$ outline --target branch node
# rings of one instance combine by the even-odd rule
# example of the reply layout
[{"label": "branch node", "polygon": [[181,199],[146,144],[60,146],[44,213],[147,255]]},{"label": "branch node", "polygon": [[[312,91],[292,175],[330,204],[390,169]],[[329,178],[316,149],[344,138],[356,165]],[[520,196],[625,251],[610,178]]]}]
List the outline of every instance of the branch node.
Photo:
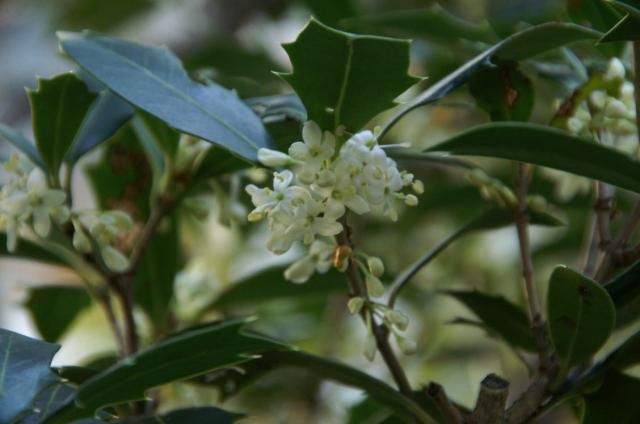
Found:
[{"label": "branch node", "polygon": [[490,374],[481,381],[480,390],[473,414],[473,420],[475,424],[498,424],[504,422],[505,407],[509,391],[509,382],[495,374]]}]

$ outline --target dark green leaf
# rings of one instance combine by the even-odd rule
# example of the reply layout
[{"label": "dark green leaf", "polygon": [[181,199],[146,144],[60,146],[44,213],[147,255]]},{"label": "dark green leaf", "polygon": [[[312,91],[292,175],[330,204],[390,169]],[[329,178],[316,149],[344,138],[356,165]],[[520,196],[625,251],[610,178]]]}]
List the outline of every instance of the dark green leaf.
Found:
[{"label": "dark green leaf", "polygon": [[418,37],[448,42],[462,38],[477,41],[491,41],[495,38],[487,24],[476,24],[460,18],[450,13],[438,4],[436,3],[427,8],[412,10],[396,10],[373,15],[368,15],[351,18],[342,21],[340,27],[346,30],[361,33],[376,34],[414,38]]},{"label": "dark green leaf", "polygon": [[34,164],[46,170],[46,166],[42,160],[35,146],[21,134],[15,131],[6,125],[0,124],[0,140],[4,140],[12,145],[27,157]]},{"label": "dark green leaf", "polygon": [[[48,423],[66,423],[75,419],[92,416],[95,410],[107,406],[143,398],[146,391],[159,385],[196,376],[218,368],[238,364],[249,360],[253,354],[269,349],[276,349],[282,347],[278,343],[266,338],[246,332],[243,328],[246,324],[246,320],[236,320],[205,325],[174,335],[114,365],[80,385],[74,400],[58,411],[51,418]],[[209,345],[210,349],[203,349]]]},{"label": "dark green leaf", "polygon": [[227,151],[217,147],[209,148],[201,161],[193,177],[193,181],[199,181],[220,176],[244,169],[248,167],[248,163],[234,156]]},{"label": "dark green leaf", "polygon": [[626,270],[613,278],[604,286],[611,297],[614,303],[616,310],[616,326],[622,326],[628,324],[636,320],[640,317],[640,262],[637,262]]},{"label": "dark green leaf", "polygon": [[28,240],[22,239],[18,241],[17,247],[15,252],[8,252],[7,247],[7,238],[5,233],[0,233],[0,256],[11,256],[15,258],[27,259],[54,265],[62,265],[66,263],[57,256],[47,250],[39,245]]},{"label": "dark green leaf", "polygon": [[449,295],[457,299],[474,312],[486,327],[490,330],[494,332],[507,342],[515,347],[529,351],[535,351],[535,344],[526,314],[523,309],[515,305],[502,297],[490,295],[475,291],[444,290],[442,293]]},{"label": "dark green leaf", "polygon": [[39,79],[36,92],[29,90],[28,94],[31,105],[34,137],[40,154],[50,173],[56,177],[60,166],[63,162],[70,148],[75,142],[76,138],[97,95],[90,92],[84,82],[72,73],[64,73],[50,79]]},{"label": "dark green leaf", "polygon": [[533,108],[534,94],[532,83],[518,68],[516,62],[502,62],[495,66],[483,66],[469,79],[469,88],[479,107],[489,114],[492,121],[527,121]]},{"label": "dark green leaf", "polygon": [[134,109],[127,103],[110,92],[105,90],[101,92],[86,115],[73,144],[66,156],[66,160],[74,164],[80,157],[115,134],[116,131],[133,115]]},{"label": "dark green leaf", "polygon": [[9,423],[17,416],[27,413],[35,398],[41,391],[57,382],[57,377],[50,369],[50,364],[53,357],[58,350],[59,346],[30,338],[4,329],[0,329],[0,422]]},{"label": "dark green leaf", "polygon": [[609,337],[615,324],[615,310],[611,299],[604,288],[594,281],[568,268],[561,266],[554,270],[550,279],[547,297],[547,314],[551,339],[561,362],[562,369],[565,373],[572,366],[583,363],[596,353]]},{"label": "dark green leaf", "polygon": [[577,25],[553,22],[539,25],[524,30],[505,39],[484,51],[433,85],[400,108],[385,125],[381,132],[380,137],[386,133],[399,119],[414,109],[440,99],[466,82],[469,77],[475,73],[480,66],[489,62],[494,56],[504,60],[519,61],[575,41],[599,38],[602,34],[596,31]]},{"label": "dark green leaf", "polygon": [[80,312],[91,305],[91,299],[87,292],[81,287],[63,286],[44,286],[30,289],[28,298],[24,305],[30,313],[36,327],[43,338],[49,342],[56,342],[73,322]]},{"label": "dark green leaf", "polygon": [[335,25],[342,19],[357,15],[357,12],[354,0],[303,0],[310,9],[314,16],[323,22],[325,22],[330,25]]},{"label": "dark green leaf", "polygon": [[163,332],[169,324],[168,315],[170,303],[173,296],[173,291],[175,276],[184,263],[178,237],[178,221],[175,215],[167,218],[154,235],[142,260],[137,274],[134,292],[135,302],[141,306],[147,314],[157,331]]},{"label": "dark green leaf", "polygon": [[195,424],[199,423],[226,424],[231,424],[244,417],[244,414],[240,414],[226,411],[215,407],[195,407],[175,410],[161,416],[143,417],[137,417],[124,419],[114,422],[120,424]]},{"label": "dark green leaf", "polygon": [[360,129],[377,114],[393,106],[393,100],[417,81],[407,74],[409,63],[409,41],[387,38],[357,35],[339,31],[326,26],[312,19],[300,34],[295,42],[284,46],[293,64],[293,73],[281,76],[290,83],[302,101],[308,113],[309,119],[317,122],[321,128],[333,131],[343,124],[349,132]]},{"label": "dark green leaf", "polygon": [[29,411],[18,420],[18,424],[40,424],[44,418],[71,399],[76,390],[71,386],[60,382],[49,386],[37,394],[35,398],[30,406]]},{"label": "dark green leaf", "polygon": [[149,143],[154,143],[165,154],[170,158],[174,158],[176,154],[179,145],[180,133],[171,128],[164,122],[144,112],[137,113],[134,123],[134,127],[140,139],[147,138]]},{"label": "dark green leaf", "polygon": [[63,50],[70,56],[86,71],[114,92],[136,106],[161,119],[179,131],[190,134],[226,148],[235,154],[252,161],[257,159],[257,149],[271,144],[268,134],[257,116],[232,92],[214,84],[204,86],[190,80],[178,58],[166,49],[149,47],[113,38],[87,33],[58,33]]},{"label": "dark green leaf", "polygon": [[514,123],[493,123],[478,126],[462,133],[429,149],[430,152],[436,151],[449,152],[453,154],[494,157],[525,162],[557,169],[608,183],[631,191],[640,192],[640,162],[632,157],[617,150],[576,137],[566,132],[539,125],[512,122]]},{"label": "dark green leaf", "polygon": [[599,42],[626,41],[635,41],[640,39],[640,3],[637,4],[638,8],[633,7],[625,3],[614,1],[610,4],[627,14],[603,36]]},{"label": "dark green leaf", "polygon": [[612,352],[607,359],[607,364],[621,370],[635,365],[640,362],[640,330],[631,336]]},{"label": "dark green leaf", "polygon": [[621,16],[611,5],[608,1],[598,0],[572,0],[567,2],[567,10],[571,19],[577,23],[590,25],[598,31],[607,32],[618,22]]},{"label": "dark green leaf", "polygon": [[637,400],[637,396],[640,391],[640,380],[623,374],[618,372],[613,371],[608,373],[599,389],[595,392],[585,396],[586,408],[582,424],[603,424],[607,423],[624,424],[635,424],[640,422],[640,404]]},{"label": "dark green leaf", "polygon": [[306,284],[295,284],[284,279],[284,267],[276,267],[264,270],[234,284],[220,295],[213,303],[210,308],[230,308],[262,304],[266,301],[316,295],[326,295],[332,292],[346,292],[346,284],[343,276],[335,272],[330,272],[326,274],[314,274]]},{"label": "dark green leaf", "polygon": [[[218,386],[223,390],[223,396],[231,394],[224,391],[225,386],[230,387],[242,387],[244,384],[243,380],[251,380],[268,372],[287,367],[294,367],[303,369],[316,375],[321,378],[335,381],[344,385],[360,389],[364,391],[373,399],[397,412],[402,416],[409,417],[413,414],[421,422],[432,422],[433,420],[429,415],[436,417],[440,416],[435,405],[426,399],[422,403],[424,410],[413,401],[402,395],[397,391],[385,383],[359,370],[333,360],[299,351],[270,351],[262,353],[261,358],[248,362],[239,368],[246,368],[247,372],[230,369],[222,371],[207,377],[207,384]],[[226,383],[233,380],[233,384]]]}]

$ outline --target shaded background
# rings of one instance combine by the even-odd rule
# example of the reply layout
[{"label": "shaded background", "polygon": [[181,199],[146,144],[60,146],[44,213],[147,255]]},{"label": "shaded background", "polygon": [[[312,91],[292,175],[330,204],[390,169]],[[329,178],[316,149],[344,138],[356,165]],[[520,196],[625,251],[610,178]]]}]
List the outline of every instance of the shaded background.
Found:
[{"label": "shaded background", "polygon": [[[55,31],[91,29],[140,42],[171,47],[195,78],[214,80],[248,98],[291,91],[272,71],[288,71],[290,66],[280,43],[292,41],[312,13],[325,23],[350,31],[413,38],[411,74],[428,78],[418,86],[424,88],[464,62],[497,39],[526,24],[567,19],[564,1],[455,0],[437,2],[446,12],[463,20],[458,27],[443,25],[411,11],[436,4],[428,1],[229,0],[65,0],[0,1],[0,121],[29,133],[29,107],[23,87],[35,87],[35,75],[48,76],[71,69],[73,65],[58,53]],[[206,219],[184,224],[182,242],[191,259],[176,280],[175,313],[187,321],[216,316],[222,308],[236,315],[257,314],[261,318],[258,329],[297,345],[306,350],[340,358],[383,378],[388,378],[380,358],[370,364],[361,354],[366,333],[361,323],[345,314],[343,293],[324,279],[308,282],[320,286],[301,296],[263,296],[282,276],[277,270],[262,289],[241,294],[221,305],[219,296],[253,270],[289,262],[297,253],[281,258],[266,253],[264,229],[249,227],[242,223],[221,225],[215,199],[203,199],[212,211]],[[511,378],[514,395],[526,384],[527,370],[514,351],[476,327],[451,323],[475,319],[467,309],[437,291],[442,288],[475,288],[502,295],[522,305],[517,241],[513,227],[464,238],[417,275],[398,307],[412,316],[409,334],[419,345],[419,354],[402,358],[413,383],[441,382],[456,401],[472,406],[480,380],[491,371]],[[373,218],[356,224],[357,244],[368,253],[381,256],[387,267],[387,281],[487,205],[460,172],[434,167],[413,168],[406,164],[424,182],[426,191],[417,208],[406,211],[398,224],[387,225]],[[358,392],[318,381],[303,372],[278,371],[231,397],[223,407],[252,413],[254,422],[347,422],[361,422],[353,408],[362,398]],[[559,263],[581,267],[585,228],[592,200],[588,188],[581,193],[558,196],[558,183],[567,177],[536,176],[531,192],[544,195],[567,224],[564,228],[533,228],[532,237],[537,279],[542,294],[551,269]],[[489,120],[463,88],[440,104],[412,112],[392,133],[394,140],[423,148],[467,127]],[[39,335],[27,310],[21,305],[34,283],[76,283],[75,277],[65,271],[2,259],[0,263],[0,326],[35,336]],[[536,93],[533,121],[547,123],[554,112],[553,105],[579,82],[562,52],[554,52],[528,64],[524,71],[534,82]],[[60,338],[63,347],[55,362],[59,364],[76,363],[110,352],[115,346],[99,309],[87,306]],[[218,388],[176,384],[163,388],[164,407],[218,403]],[[506,162],[483,160],[482,164],[509,185],[512,181],[512,170]],[[73,183],[81,206],[91,207],[93,200],[81,173]],[[575,53],[592,61],[607,61],[603,52],[577,44]],[[548,422],[572,422],[568,413],[548,417]],[[639,327],[635,323],[622,331],[628,334]],[[628,204],[623,193],[619,208]],[[10,154],[3,145],[1,155]]]}]

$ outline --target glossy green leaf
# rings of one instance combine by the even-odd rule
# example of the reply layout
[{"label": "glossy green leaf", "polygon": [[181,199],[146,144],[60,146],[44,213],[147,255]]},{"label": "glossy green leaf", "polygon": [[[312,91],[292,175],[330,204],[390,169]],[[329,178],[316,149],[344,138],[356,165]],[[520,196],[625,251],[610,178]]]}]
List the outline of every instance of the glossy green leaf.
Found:
[{"label": "glossy green leaf", "polygon": [[632,323],[640,317],[640,262],[637,262],[605,284],[605,288],[613,300],[616,310],[616,325],[621,326]]},{"label": "glossy green leaf", "polygon": [[75,163],[80,157],[111,137],[133,115],[134,109],[127,103],[109,91],[105,90],[99,93],[98,97],[92,105],[85,117],[77,134],[76,134],[74,143],[71,147],[66,156],[66,160],[71,163]]},{"label": "glossy green leaf", "polygon": [[479,107],[489,114],[492,121],[527,121],[532,111],[534,99],[534,91],[531,81],[518,68],[517,62],[502,62],[495,66],[483,66],[469,79],[469,91],[475,99]]},{"label": "glossy green leaf", "polygon": [[[42,423],[44,419],[58,408],[66,403],[75,394],[75,388],[63,382],[59,382],[48,386],[36,395],[28,409],[21,417],[18,421],[19,424],[38,424]],[[87,424],[100,423],[100,421],[91,421],[91,423],[80,423]]]},{"label": "glossy green leaf", "polygon": [[[247,361],[255,354],[265,350],[283,348],[279,344],[269,339],[245,331],[246,320],[236,320],[203,325],[174,335],[157,343],[145,350],[133,355],[98,374],[79,386],[74,400],[56,412],[47,423],[65,423],[75,419],[92,416],[97,409],[107,406],[143,398],[146,391],[154,387],[171,382],[185,379],[209,372],[217,368],[235,365]],[[202,348],[209,345],[209,349]]]},{"label": "glossy green leaf", "polygon": [[491,41],[495,38],[487,24],[477,24],[460,18],[452,14],[437,3],[427,8],[411,10],[401,9],[370,15],[359,16],[341,21],[340,28],[349,31],[362,33],[419,38],[449,42],[453,40],[457,41],[461,38],[476,41]]},{"label": "glossy green leaf", "polygon": [[640,330],[629,337],[607,357],[607,364],[621,370],[637,365],[640,361]]},{"label": "glossy green leaf", "polygon": [[97,95],[90,92],[85,83],[72,73],[64,73],[49,79],[39,79],[36,91],[28,91],[32,114],[33,130],[37,148],[44,162],[52,175],[56,175],[68,152],[74,142]]},{"label": "glossy green leaf", "polygon": [[87,72],[104,84],[111,90],[134,105],[159,118],[178,130],[209,141],[223,147],[244,158],[253,161],[257,159],[257,149],[271,145],[270,138],[260,120],[234,93],[214,84],[204,86],[190,80],[178,58],[166,49],[149,47],[134,43],[89,33],[64,33],[59,33],[60,42],[64,51]]},{"label": "glossy green leaf", "polygon": [[357,10],[356,5],[357,1],[353,0],[304,0],[304,2],[309,8],[314,16],[323,22],[325,22],[330,25],[334,25],[342,19],[357,15]]},{"label": "glossy green leaf", "polygon": [[65,286],[44,286],[30,289],[25,305],[29,311],[36,327],[43,339],[49,342],[57,342],[79,314],[85,309],[91,305],[91,299],[87,292],[81,287]]},{"label": "glossy green leaf", "polygon": [[640,39],[640,3],[637,4],[637,8],[622,2],[612,0],[611,5],[625,13],[624,17],[603,36],[599,42],[626,41],[634,41]]},{"label": "glossy green leaf", "polygon": [[10,423],[15,418],[23,414],[27,414],[36,396],[44,389],[58,381],[57,377],[50,369],[50,364],[53,357],[58,350],[59,346],[30,338],[4,329],[0,329],[0,423]]},{"label": "glossy green leaf", "polygon": [[284,299],[300,298],[306,296],[325,296],[333,292],[346,292],[347,288],[343,276],[335,272],[330,272],[326,274],[314,274],[306,284],[295,284],[284,279],[284,271],[287,267],[275,267],[260,271],[232,285],[217,298],[210,307],[224,309],[262,304],[269,301]]},{"label": "glossy green leaf", "polygon": [[195,407],[176,410],[170,412],[162,415],[146,417],[135,417],[118,420],[114,423],[119,424],[191,424],[202,423],[229,424],[234,423],[244,417],[244,414],[240,414],[226,411],[222,409],[214,407]]},{"label": "glossy green leaf", "polygon": [[490,331],[494,332],[512,346],[529,351],[535,351],[535,344],[529,324],[527,316],[524,310],[500,296],[491,295],[476,291],[445,290],[441,293],[452,296],[470,309],[482,322]]},{"label": "glossy green leaf", "polygon": [[573,0],[567,2],[567,10],[570,17],[576,23],[589,25],[599,31],[605,32],[609,30],[620,20],[621,14],[611,5],[609,1],[597,0]]},{"label": "glossy green leaf", "polygon": [[636,378],[617,372],[609,372],[606,376],[601,386],[596,392],[587,394],[585,398],[586,407],[585,414],[582,424],[603,424],[607,423],[626,424],[634,424],[640,422],[640,404],[637,400],[637,396],[640,391],[640,380]]},{"label": "glossy green leaf", "polygon": [[482,65],[489,63],[492,57],[497,57],[504,60],[520,61],[576,41],[593,39],[597,39],[603,34],[588,28],[572,24],[552,22],[531,27],[515,34],[499,42],[478,55],[431,86],[426,90],[404,105],[390,118],[381,131],[380,137],[387,133],[392,126],[401,118],[408,113],[418,107],[437,101],[466,82]]},{"label": "glossy green leaf", "polygon": [[598,180],[635,192],[640,192],[640,162],[632,157],[617,150],[576,137],[566,132],[540,125],[510,122],[508,123],[494,123],[477,126],[428,149],[428,152],[447,152],[458,155],[484,156],[514,160],[552,168]]},{"label": "glossy green leaf", "polygon": [[300,368],[314,374],[323,379],[331,380],[347,386],[360,389],[373,399],[406,417],[412,414],[419,419],[419,422],[433,422],[432,416],[439,416],[434,404],[426,400],[422,403],[424,410],[415,402],[402,395],[386,383],[371,376],[357,369],[334,360],[299,351],[288,350],[263,352],[260,358],[246,363],[238,367],[244,370],[233,369],[223,370],[207,377],[207,384],[219,387],[222,391],[223,397],[231,394],[226,388],[231,388],[235,390],[245,385],[247,381],[252,381],[256,378],[268,372],[288,367]]},{"label": "glossy green leaf", "polygon": [[302,101],[308,113],[309,119],[317,122],[321,128],[333,131],[343,124],[349,132],[354,132],[360,129],[377,114],[393,106],[393,100],[417,81],[407,74],[409,63],[409,41],[381,37],[357,35],[339,31],[326,26],[312,19],[294,42],[284,46],[293,65],[293,73],[281,75],[294,89]]},{"label": "glossy green leaf", "polygon": [[561,363],[562,370],[566,372],[570,367],[583,363],[596,353],[609,337],[615,324],[615,310],[611,299],[604,288],[594,281],[566,267],[560,266],[555,269],[551,276],[547,296],[547,316],[551,339]]},{"label": "glossy green leaf", "polygon": [[34,164],[46,170],[46,166],[42,160],[35,146],[26,138],[21,134],[6,125],[0,124],[0,140],[4,141],[9,143],[22,153]]}]

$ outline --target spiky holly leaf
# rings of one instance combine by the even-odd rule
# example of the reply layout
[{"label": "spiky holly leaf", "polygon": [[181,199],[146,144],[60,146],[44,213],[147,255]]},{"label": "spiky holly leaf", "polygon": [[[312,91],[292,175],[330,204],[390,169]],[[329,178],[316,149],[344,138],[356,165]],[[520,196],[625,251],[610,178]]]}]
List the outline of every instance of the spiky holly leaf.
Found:
[{"label": "spiky holly leaf", "polygon": [[343,124],[348,131],[356,131],[360,129],[377,114],[393,106],[393,100],[418,80],[407,74],[409,63],[409,41],[382,37],[361,35],[338,31],[315,20],[311,19],[294,43],[284,45],[293,65],[293,73],[281,75],[296,91],[307,110],[309,119],[315,121],[325,130],[334,130]]}]

